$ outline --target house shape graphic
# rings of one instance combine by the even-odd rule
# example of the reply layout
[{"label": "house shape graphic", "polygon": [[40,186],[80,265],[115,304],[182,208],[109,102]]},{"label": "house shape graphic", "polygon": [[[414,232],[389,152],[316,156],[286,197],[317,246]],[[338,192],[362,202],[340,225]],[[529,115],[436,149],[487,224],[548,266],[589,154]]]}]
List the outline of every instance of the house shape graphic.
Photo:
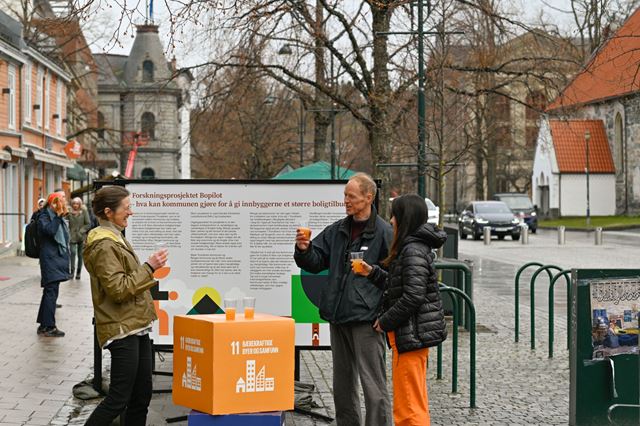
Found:
[{"label": "house shape graphic", "polygon": [[242,393],[265,392],[271,392],[275,391],[275,379],[271,377],[266,377],[266,366],[263,365],[256,376],[256,360],[246,360],[245,378],[240,377],[236,382],[235,393]]},{"label": "house shape graphic", "polygon": [[245,382],[243,379],[244,378],[239,378],[237,382],[236,383],[236,393],[243,393],[246,391]]}]

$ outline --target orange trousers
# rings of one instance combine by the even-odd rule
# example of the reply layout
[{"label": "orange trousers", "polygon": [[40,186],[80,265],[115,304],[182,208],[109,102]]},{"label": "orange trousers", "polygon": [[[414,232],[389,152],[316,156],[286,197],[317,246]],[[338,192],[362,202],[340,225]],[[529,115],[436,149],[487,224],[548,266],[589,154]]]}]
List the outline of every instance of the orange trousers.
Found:
[{"label": "orange trousers", "polygon": [[398,353],[395,342],[395,334],[389,331],[388,335],[393,354],[392,364],[393,386],[393,410],[395,426],[430,426],[430,419],[426,381],[428,348],[402,353]]}]

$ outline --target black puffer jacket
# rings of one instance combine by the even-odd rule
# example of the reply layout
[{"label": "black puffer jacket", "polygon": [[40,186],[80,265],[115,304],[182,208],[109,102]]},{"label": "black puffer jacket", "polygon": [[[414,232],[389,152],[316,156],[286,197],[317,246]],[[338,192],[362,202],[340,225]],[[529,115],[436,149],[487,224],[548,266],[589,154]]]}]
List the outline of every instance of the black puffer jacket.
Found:
[{"label": "black puffer jacket", "polygon": [[401,353],[437,345],[446,339],[447,335],[441,298],[439,292],[437,278],[433,265],[434,255],[431,250],[441,247],[446,239],[446,233],[429,224],[425,224],[405,240],[396,258],[389,266],[389,273],[375,265],[368,278],[376,285],[385,287],[383,299],[383,312],[379,318],[379,324],[383,330],[395,332],[397,350]]}]

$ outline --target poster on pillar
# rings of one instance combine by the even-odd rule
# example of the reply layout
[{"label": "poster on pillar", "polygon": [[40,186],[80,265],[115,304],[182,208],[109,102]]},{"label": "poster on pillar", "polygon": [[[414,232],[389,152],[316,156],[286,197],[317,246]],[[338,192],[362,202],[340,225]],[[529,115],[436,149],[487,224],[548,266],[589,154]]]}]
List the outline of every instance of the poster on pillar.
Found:
[{"label": "poster on pillar", "polygon": [[131,207],[134,214],[129,220],[126,235],[142,262],[158,247],[165,246],[169,252],[168,266],[156,272],[159,285],[151,290],[159,320],[154,326],[152,337],[155,345],[171,345],[173,341],[172,319],[177,315],[224,313],[223,299],[230,298],[256,297],[255,312],[292,317],[296,323],[295,346],[330,346],[329,326],[320,318],[317,307],[322,289],[327,281],[327,271],[312,275],[298,268],[293,258],[296,229],[305,222],[311,230],[313,239],[328,225],[345,216],[343,197],[344,181],[222,181],[174,180],[169,181],[125,181],[125,186],[131,193]]},{"label": "poster on pillar", "polygon": [[640,329],[640,279],[624,279],[592,281],[590,288],[592,320],[592,331],[593,359],[600,359],[622,354],[639,354],[638,340]]}]

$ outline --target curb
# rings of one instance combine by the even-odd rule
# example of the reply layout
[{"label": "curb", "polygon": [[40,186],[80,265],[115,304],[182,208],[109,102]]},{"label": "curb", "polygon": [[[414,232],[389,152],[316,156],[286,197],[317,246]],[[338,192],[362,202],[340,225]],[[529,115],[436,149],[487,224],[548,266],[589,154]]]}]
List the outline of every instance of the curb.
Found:
[{"label": "curb", "polygon": [[[617,231],[632,230],[636,230],[640,229],[640,225],[626,225],[624,226],[602,227],[603,231]],[[565,227],[565,231],[584,232],[595,232],[595,227],[590,229],[581,228],[575,227]],[[557,230],[557,226],[552,226],[538,225],[538,229],[551,230]]]}]

